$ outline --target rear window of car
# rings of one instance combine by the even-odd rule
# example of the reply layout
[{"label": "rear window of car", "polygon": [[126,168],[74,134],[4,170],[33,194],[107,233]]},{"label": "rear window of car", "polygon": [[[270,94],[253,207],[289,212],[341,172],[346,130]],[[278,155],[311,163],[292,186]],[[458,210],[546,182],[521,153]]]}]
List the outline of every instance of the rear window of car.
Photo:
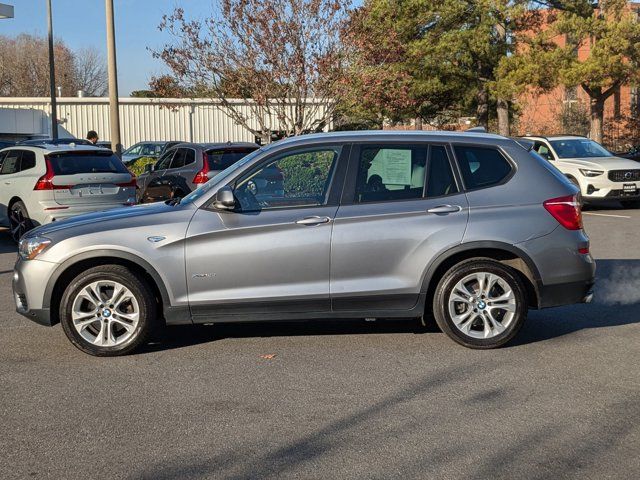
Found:
[{"label": "rear window of car", "polygon": [[128,173],[128,170],[117,156],[110,152],[101,153],[73,152],[65,152],[61,153],[49,154],[48,156],[50,163],[55,175],[71,175],[85,173]]},{"label": "rear window of car", "polygon": [[513,167],[506,159],[499,150],[492,148],[469,146],[455,146],[454,148],[466,188],[471,189],[490,187],[499,184],[510,175]]},{"label": "rear window of car", "polygon": [[243,148],[211,149],[206,152],[208,164],[210,170],[225,170],[250,153],[256,150],[258,148],[245,147]]}]

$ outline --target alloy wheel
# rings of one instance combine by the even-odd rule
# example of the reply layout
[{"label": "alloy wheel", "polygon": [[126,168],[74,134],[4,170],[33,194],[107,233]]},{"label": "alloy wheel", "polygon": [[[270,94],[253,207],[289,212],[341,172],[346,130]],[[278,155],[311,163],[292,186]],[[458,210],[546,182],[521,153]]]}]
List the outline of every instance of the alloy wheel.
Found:
[{"label": "alloy wheel", "polygon": [[448,311],[455,326],[465,335],[479,339],[487,339],[495,337],[505,332],[513,322],[517,311],[516,297],[511,287],[503,278],[495,274],[487,272],[477,272],[466,276],[459,281],[451,291],[448,301]]},{"label": "alloy wheel", "polygon": [[101,347],[113,347],[127,342],[135,333],[140,317],[140,309],[138,301],[133,293],[127,287],[116,281],[106,280],[93,282],[81,289],[74,299],[71,315],[73,326],[82,338],[93,345]]}]

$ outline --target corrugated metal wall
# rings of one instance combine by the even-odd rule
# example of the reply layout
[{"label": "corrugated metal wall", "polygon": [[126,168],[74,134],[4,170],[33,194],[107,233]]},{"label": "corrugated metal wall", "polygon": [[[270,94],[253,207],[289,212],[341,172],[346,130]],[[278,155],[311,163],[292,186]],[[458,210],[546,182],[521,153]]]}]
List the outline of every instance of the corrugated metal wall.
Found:
[{"label": "corrugated metal wall", "polygon": [[[224,113],[224,107],[218,103],[205,100],[122,98],[120,102],[122,145],[130,146],[140,141],[151,140],[165,141],[174,140],[201,142],[254,141],[253,133],[237,124]],[[58,117],[61,122],[60,135],[68,134],[83,139],[89,130],[96,130],[102,140],[110,140],[109,119],[109,106],[107,98],[73,98],[58,98]],[[50,101],[46,98],[0,98],[0,108],[14,108],[44,111],[48,115],[50,111]],[[252,117],[249,105],[243,101],[236,101],[246,118]],[[33,134],[50,134],[48,118],[44,118],[41,131]],[[320,105],[318,117],[326,111],[326,107],[310,99],[310,104]],[[255,118],[250,120],[252,126],[258,126]]]}]

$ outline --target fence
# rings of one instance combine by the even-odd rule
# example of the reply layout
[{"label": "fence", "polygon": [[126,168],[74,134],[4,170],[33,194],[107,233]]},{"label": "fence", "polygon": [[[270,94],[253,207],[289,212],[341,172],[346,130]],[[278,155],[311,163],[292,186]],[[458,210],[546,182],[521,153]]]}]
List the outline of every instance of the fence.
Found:
[{"label": "fence", "polygon": [[[172,140],[202,142],[255,141],[254,136],[249,130],[231,120],[225,113],[225,108],[219,101],[182,99],[123,98],[120,100],[121,140],[124,146],[130,146],[140,141],[168,141]],[[102,140],[110,140],[108,98],[77,97],[63,98],[58,99],[59,132],[61,136],[69,136],[84,138],[88,130],[96,130]],[[0,109],[18,109],[36,112],[41,111],[45,113],[39,123],[39,131],[29,132],[15,132],[21,134],[50,136],[50,102],[48,98],[0,98]],[[323,104],[319,100],[309,99],[307,103],[311,115],[316,119],[322,119],[328,106]],[[243,100],[233,100],[234,104],[249,120],[250,126],[258,128],[257,118],[251,118],[250,104]],[[274,131],[278,123],[273,121]],[[332,125],[328,124],[325,129],[331,129]]]}]

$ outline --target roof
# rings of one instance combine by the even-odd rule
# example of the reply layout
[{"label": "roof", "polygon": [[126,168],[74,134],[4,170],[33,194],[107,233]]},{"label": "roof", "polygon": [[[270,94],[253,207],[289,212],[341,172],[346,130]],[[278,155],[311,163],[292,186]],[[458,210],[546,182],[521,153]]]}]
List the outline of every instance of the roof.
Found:
[{"label": "roof", "polygon": [[361,141],[364,139],[369,139],[385,141],[397,139],[408,140],[420,140],[453,141],[457,139],[478,140],[510,140],[505,137],[495,134],[477,131],[451,132],[453,131],[423,131],[409,130],[405,131],[387,130],[365,130],[361,131],[346,131],[310,134],[291,137],[275,142],[279,145],[333,140],[340,141]]},{"label": "roof", "polygon": [[111,153],[111,151],[103,147],[97,146],[66,144],[57,145],[49,144],[40,144],[38,145],[13,145],[7,148],[18,149],[27,149],[42,150],[46,153],[66,152],[73,151],[85,151],[89,152],[96,151],[104,153],[106,152]]},{"label": "roof", "polygon": [[170,148],[183,147],[193,146],[205,149],[222,148],[234,147],[237,148],[253,148],[258,149],[260,146],[255,143],[245,142],[229,142],[207,143],[185,142],[179,142]]},{"label": "roof", "polygon": [[586,139],[588,138],[583,136],[577,135],[550,135],[542,136],[530,135],[526,135],[521,138],[530,139],[535,139],[554,140],[558,140],[581,139]]}]

